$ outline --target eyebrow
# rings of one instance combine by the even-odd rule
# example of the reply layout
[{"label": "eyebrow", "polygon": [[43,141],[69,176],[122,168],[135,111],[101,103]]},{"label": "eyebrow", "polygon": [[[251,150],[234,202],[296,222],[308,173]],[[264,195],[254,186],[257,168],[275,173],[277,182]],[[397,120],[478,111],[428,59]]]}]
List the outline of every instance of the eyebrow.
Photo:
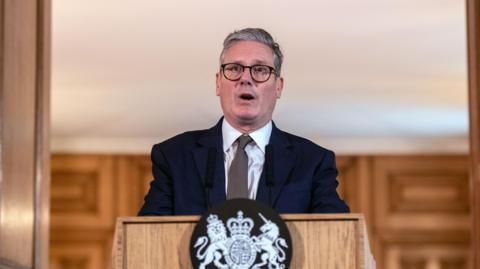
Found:
[{"label": "eyebrow", "polygon": [[[264,65],[265,65],[269,66],[270,64],[263,60],[254,60],[252,64],[253,65],[259,64]],[[244,65],[241,60],[237,60],[239,61],[233,61],[229,63],[235,63]]]}]

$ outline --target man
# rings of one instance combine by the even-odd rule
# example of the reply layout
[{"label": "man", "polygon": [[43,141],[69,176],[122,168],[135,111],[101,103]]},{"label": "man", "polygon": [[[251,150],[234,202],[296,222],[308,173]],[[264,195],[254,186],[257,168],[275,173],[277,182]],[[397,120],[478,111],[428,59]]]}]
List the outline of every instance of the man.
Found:
[{"label": "man", "polygon": [[220,69],[216,76],[216,93],[219,97],[224,116],[212,129],[188,132],[181,134],[154,146],[151,154],[154,178],[139,215],[200,215],[210,206],[228,199],[240,197],[254,199],[269,205],[280,213],[348,213],[349,209],[336,192],[337,185],[334,153],[304,139],[279,130],[272,122],[272,116],[277,99],[281,97],[284,81],[280,74],[283,56],[278,45],[268,33],[262,29],[247,28],[230,34],[226,37],[220,57]]}]

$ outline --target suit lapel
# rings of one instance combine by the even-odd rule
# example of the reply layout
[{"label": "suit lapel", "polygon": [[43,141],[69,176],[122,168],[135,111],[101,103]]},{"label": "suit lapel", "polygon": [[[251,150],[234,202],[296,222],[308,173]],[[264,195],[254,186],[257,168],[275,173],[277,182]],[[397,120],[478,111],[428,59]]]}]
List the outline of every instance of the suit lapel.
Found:
[{"label": "suit lapel", "polygon": [[192,150],[193,156],[197,170],[203,185],[205,185],[205,178],[208,159],[208,152],[210,148],[216,148],[216,156],[214,177],[213,186],[210,192],[210,200],[213,205],[226,200],[225,187],[225,177],[223,155],[223,142],[221,129],[223,117],[215,126],[205,132],[197,141],[198,147]]},{"label": "suit lapel", "polygon": [[269,144],[273,149],[273,176],[274,182],[272,187],[268,187],[266,183],[265,172],[263,170],[259,185],[256,200],[261,201],[274,207],[277,199],[287,180],[288,179],[296,161],[296,154],[292,151],[290,143],[284,133],[273,124],[272,133],[270,139]]}]

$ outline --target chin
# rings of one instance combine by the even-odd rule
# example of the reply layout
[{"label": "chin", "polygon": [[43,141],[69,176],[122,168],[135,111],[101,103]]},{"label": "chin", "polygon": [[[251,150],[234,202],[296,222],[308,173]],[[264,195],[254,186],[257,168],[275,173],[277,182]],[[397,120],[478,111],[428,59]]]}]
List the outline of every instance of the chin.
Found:
[{"label": "chin", "polygon": [[242,116],[238,116],[240,117],[237,117],[238,122],[245,123],[251,123],[255,122],[255,117]]},{"label": "chin", "polygon": [[245,121],[253,121],[259,117],[259,113],[256,111],[246,110],[242,110],[244,111],[239,111],[239,112],[235,114],[235,117],[240,120]]}]

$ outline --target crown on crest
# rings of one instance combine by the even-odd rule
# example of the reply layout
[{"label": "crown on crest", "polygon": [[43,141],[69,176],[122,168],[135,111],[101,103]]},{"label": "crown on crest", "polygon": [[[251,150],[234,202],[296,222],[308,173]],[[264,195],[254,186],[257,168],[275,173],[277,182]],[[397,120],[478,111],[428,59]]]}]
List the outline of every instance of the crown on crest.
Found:
[{"label": "crown on crest", "polygon": [[217,226],[215,225],[222,224],[222,221],[218,219],[218,216],[214,214],[210,214],[207,218],[208,225],[206,226],[208,227]]},{"label": "crown on crest", "polygon": [[254,227],[254,223],[252,219],[250,218],[243,218],[243,212],[238,210],[237,214],[237,218],[230,218],[227,222],[227,226],[229,230],[231,235],[245,235],[250,236],[250,233],[253,227]]}]

